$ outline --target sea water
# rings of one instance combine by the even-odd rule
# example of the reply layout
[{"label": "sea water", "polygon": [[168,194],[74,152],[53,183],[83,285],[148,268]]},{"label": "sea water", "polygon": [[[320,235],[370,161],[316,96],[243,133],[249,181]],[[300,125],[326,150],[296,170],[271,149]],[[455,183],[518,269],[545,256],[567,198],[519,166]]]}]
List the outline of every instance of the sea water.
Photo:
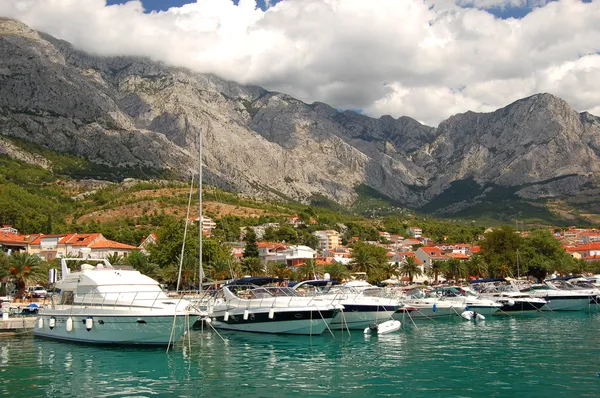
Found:
[{"label": "sea water", "polygon": [[530,315],[488,316],[485,321],[476,323],[455,317],[447,320],[420,321],[414,326],[407,319],[401,331],[381,336],[366,336],[360,331],[353,331],[351,336],[341,332],[310,337],[306,336],[266,335],[236,332],[221,333],[226,343],[215,332],[195,330],[190,333],[191,347],[182,347],[181,342],[168,353],[162,348],[103,347],[42,340],[28,336],[6,337],[0,339],[0,394],[13,397],[29,396],[68,397],[178,396],[197,397],[293,397],[316,396],[353,397],[382,396],[434,397],[553,397],[600,396],[600,313],[538,313]]}]

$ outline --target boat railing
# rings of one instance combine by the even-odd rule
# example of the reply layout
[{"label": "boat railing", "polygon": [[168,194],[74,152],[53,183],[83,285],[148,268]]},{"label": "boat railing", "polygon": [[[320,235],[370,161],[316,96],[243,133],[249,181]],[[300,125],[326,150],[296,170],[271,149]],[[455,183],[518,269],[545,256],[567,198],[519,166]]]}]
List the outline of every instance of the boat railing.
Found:
[{"label": "boat railing", "polygon": [[[164,304],[178,308],[180,303],[185,299],[182,297],[178,298],[168,297],[161,291],[137,291],[135,292],[92,292],[74,295],[71,302],[56,302],[55,297],[51,297],[51,305],[54,310],[59,305],[69,305],[72,307],[97,308],[102,309],[111,308],[116,311],[117,308],[130,310],[134,308],[143,308],[151,311],[168,309]],[[163,305],[156,305],[159,300]]]},{"label": "boat railing", "polygon": [[[316,306],[315,299],[318,295],[307,297],[301,295],[296,291],[286,287],[268,286],[262,286],[248,289],[245,291],[236,290],[234,294],[246,310],[247,309],[257,308],[276,307],[280,308],[285,307],[310,306]],[[336,298],[328,298],[327,302],[333,305]],[[318,304],[322,304],[321,300]]]}]

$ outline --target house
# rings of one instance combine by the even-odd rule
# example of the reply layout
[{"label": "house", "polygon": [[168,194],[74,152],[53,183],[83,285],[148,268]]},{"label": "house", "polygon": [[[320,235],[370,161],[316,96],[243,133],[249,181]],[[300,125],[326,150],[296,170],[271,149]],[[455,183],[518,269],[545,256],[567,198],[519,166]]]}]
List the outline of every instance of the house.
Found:
[{"label": "house", "polygon": [[[206,216],[202,216],[202,231],[204,235],[212,235],[212,231],[216,228],[216,225],[215,221],[211,218]],[[199,222],[201,217],[197,216],[192,218],[191,219],[190,217],[189,222]]]},{"label": "house", "polygon": [[30,252],[31,243],[36,239],[37,239],[40,234],[20,234],[13,232],[17,230],[9,230],[0,231],[0,248],[4,253],[9,254],[16,252]]},{"label": "house", "polygon": [[582,245],[571,247],[566,247],[565,250],[573,257],[577,259],[582,259],[588,261],[595,261],[600,260],[600,242],[595,242]]},{"label": "house", "polygon": [[379,236],[381,240],[386,241],[391,241],[391,236],[389,232],[385,232],[385,231],[383,232],[379,232]]},{"label": "house", "polygon": [[417,227],[409,227],[408,230],[409,234],[414,238],[420,238],[422,235],[422,229]]},{"label": "house", "polygon": [[425,267],[431,267],[434,261],[446,261],[450,258],[440,249],[436,247],[420,247],[415,253],[415,257],[422,261]]},{"label": "house", "polygon": [[143,237],[142,241],[138,247],[141,251],[142,253],[147,254],[148,254],[149,246],[157,244],[158,240],[157,235],[153,233],[152,233],[147,237]]},{"label": "house", "polygon": [[316,231],[312,234],[319,239],[319,248],[322,250],[333,250],[340,246],[341,246],[341,238],[339,232],[332,230],[324,230],[320,231]]},{"label": "house", "polygon": [[290,267],[295,266],[301,266],[305,264],[307,260],[316,258],[317,251],[307,246],[301,245],[289,245],[281,243],[263,242],[258,243],[259,252],[259,256],[261,263],[266,264],[269,262],[282,263]]}]

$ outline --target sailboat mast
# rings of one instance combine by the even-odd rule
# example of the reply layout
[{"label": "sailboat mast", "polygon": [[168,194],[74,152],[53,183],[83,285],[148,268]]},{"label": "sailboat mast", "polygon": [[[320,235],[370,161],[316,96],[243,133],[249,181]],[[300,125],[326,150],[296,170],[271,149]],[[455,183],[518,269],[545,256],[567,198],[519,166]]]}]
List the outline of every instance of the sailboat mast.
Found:
[{"label": "sailboat mast", "polygon": [[199,228],[199,283],[198,287],[199,291],[201,290],[202,282],[204,278],[204,274],[202,262],[202,255],[203,249],[202,245],[203,241],[203,215],[202,208],[203,210],[202,195],[202,166],[203,144],[203,139],[202,128],[200,128],[199,147],[199,159],[198,163],[199,171],[199,215],[200,219]]},{"label": "sailboat mast", "polygon": [[194,175],[192,171],[191,179],[187,210],[185,222],[183,241],[182,246],[181,253],[179,259],[180,261],[179,266],[177,283],[176,290],[178,292],[181,284],[182,274],[183,260],[184,262],[185,246],[190,213],[191,202],[193,195]]}]

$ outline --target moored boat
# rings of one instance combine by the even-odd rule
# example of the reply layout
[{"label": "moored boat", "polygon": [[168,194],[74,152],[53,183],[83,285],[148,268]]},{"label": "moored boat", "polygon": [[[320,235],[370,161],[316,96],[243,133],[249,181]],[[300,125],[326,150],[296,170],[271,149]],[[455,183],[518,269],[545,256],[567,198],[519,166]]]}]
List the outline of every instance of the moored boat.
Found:
[{"label": "moored boat", "polygon": [[132,269],[117,269],[104,259],[89,259],[85,262],[98,262],[96,266],[84,263],[79,271],[71,272],[67,265],[68,260],[82,260],[62,258],[62,279],[54,285],[60,291],[57,297],[53,297],[50,307],[40,309],[34,327],[33,334],[38,337],[75,342],[104,344],[167,345],[176,342],[201,315],[186,300],[169,298],[160,287],[158,282]]},{"label": "moored boat", "polygon": [[282,279],[266,277],[252,277],[237,280],[220,288],[217,293],[209,315],[215,328],[221,329],[260,333],[288,334],[319,335],[324,332],[343,307],[330,301],[321,301],[308,297],[303,297],[296,291],[288,287],[265,285],[284,281]]}]

